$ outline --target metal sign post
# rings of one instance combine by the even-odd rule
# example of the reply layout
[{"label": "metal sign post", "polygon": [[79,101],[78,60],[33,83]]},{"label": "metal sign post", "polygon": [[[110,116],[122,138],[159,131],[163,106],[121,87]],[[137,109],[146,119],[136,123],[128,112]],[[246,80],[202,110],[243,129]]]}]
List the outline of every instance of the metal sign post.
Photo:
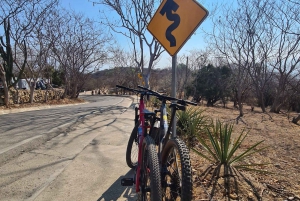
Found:
[{"label": "metal sign post", "polygon": [[[177,55],[176,53],[173,57],[172,55],[172,87],[171,96],[175,98],[176,98],[176,94],[177,88],[176,90],[177,76],[177,68],[176,70],[177,62]],[[175,114],[174,121],[172,127],[172,138],[175,138],[176,136],[176,127],[177,119]],[[173,107],[172,109],[174,109]]]}]

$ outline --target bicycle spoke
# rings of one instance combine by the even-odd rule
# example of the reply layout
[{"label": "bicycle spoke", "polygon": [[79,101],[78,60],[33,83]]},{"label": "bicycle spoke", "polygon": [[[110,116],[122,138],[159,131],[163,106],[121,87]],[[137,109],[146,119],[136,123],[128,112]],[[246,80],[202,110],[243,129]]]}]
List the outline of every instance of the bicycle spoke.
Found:
[{"label": "bicycle spoke", "polygon": [[177,151],[173,148],[170,152],[170,153],[167,160],[167,169],[168,173],[165,178],[165,181],[167,185],[166,187],[165,194],[166,201],[168,200],[177,201],[181,200],[181,196],[180,198],[181,192],[181,183],[182,185],[180,174],[181,169],[179,169],[177,168],[181,166],[180,163],[180,158],[178,158],[178,153],[175,152]]}]

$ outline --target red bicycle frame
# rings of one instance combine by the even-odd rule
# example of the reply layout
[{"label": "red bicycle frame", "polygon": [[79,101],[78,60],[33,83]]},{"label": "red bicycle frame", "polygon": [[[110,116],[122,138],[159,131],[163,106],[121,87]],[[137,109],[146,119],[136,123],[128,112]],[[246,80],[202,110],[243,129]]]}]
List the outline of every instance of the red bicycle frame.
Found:
[{"label": "red bicycle frame", "polygon": [[[139,105],[138,108],[139,114],[135,114],[139,116],[138,121],[139,122],[135,122],[139,124],[138,131],[138,159],[137,163],[136,172],[135,178],[134,177],[133,180],[135,179],[136,191],[136,193],[140,192],[141,191],[140,186],[140,180],[142,167],[143,153],[143,143],[146,133],[145,133],[147,128],[150,128],[150,126],[145,125],[145,114],[148,113],[149,113],[149,111],[145,109],[144,99],[143,99],[145,95],[149,94],[149,92],[141,91],[125,87],[117,85],[117,87],[137,93],[141,94],[140,95]],[[140,127],[142,128],[142,132],[140,132]],[[126,178],[124,182],[123,185],[126,181]],[[137,119],[137,116],[134,118]]]},{"label": "red bicycle frame", "polygon": [[139,126],[143,127],[142,128],[142,134],[138,133],[138,139],[139,145],[138,156],[138,160],[136,176],[136,182],[135,180],[136,188],[136,192],[139,192],[140,190],[140,179],[139,181],[141,169],[142,153],[143,145],[145,126],[145,122],[144,111],[145,107],[142,93],[140,97],[139,110]]}]

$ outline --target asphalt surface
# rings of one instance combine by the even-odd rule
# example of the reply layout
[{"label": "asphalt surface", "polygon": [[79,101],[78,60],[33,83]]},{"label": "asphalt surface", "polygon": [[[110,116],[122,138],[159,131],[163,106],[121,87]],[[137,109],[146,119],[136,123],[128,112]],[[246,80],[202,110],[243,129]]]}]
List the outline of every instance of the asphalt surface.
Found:
[{"label": "asphalt surface", "polygon": [[84,119],[98,114],[104,111],[115,109],[121,106],[117,105],[122,102],[124,98],[115,96],[95,96],[87,95],[81,97],[88,101],[87,104],[72,105],[50,106],[16,109],[1,111],[8,114],[0,115],[0,164],[4,162],[10,157],[18,155],[20,152],[29,150],[33,147],[42,143],[56,136],[60,133],[66,132],[74,127]]},{"label": "asphalt surface", "polygon": [[[136,200],[136,196],[133,187],[122,187],[119,180],[124,177],[132,177],[134,173],[126,166],[125,157],[127,142],[133,126],[134,110],[129,107],[132,103],[132,99],[128,98],[112,97],[111,101],[101,106],[85,104],[73,107],[81,108],[82,113],[80,117],[76,117],[76,122],[63,131],[57,130],[56,136],[52,137],[46,134],[40,134],[36,139],[29,138],[27,142],[22,141],[23,143],[9,150],[17,150],[19,155],[6,156],[0,164],[0,201],[27,200],[25,201],[52,200],[97,200],[101,201],[114,200]],[[27,150],[18,150],[23,146],[32,143],[32,147]],[[24,122],[24,127],[29,126],[30,122]],[[14,129],[6,129],[4,133],[10,132]],[[1,138],[1,146],[6,143]],[[94,95],[95,105],[98,97]],[[48,121],[48,125],[54,122]],[[5,127],[1,124],[1,130]],[[44,108],[39,108],[39,110],[44,110]],[[37,139],[42,141],[37,143]],[[61,106],[60,110],[64,111]],[[83,110],[84,106],[87,110]]]}]

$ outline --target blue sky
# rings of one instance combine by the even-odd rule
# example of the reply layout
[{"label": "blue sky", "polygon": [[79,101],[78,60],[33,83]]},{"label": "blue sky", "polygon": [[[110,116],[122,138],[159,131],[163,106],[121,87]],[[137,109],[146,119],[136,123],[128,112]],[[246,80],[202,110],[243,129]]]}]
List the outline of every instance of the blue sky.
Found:
[{"label": "blue sky", "polygon": [[[100,10],[104,10],[107,15],[111,15],[111,17],[117,18],[117,14],[113,12],[108,10],[107,8],[102,5],[98,4],[93,5],[92,0],[60,0],[60,5],[67,10],[70,9],[83,14],[98,21],[101,21],[100,16]],[[189,50],[200,49],[204,49],[206,45],[204,41],[204,35],[202,29],[206,30],[210,28],[210,21],[208,17],[200,26],[192,36],[185,44],[178,53],[178,57],[183,54],[188,54]],[[161,57],[159,62],[156,68],[163,68],[171,66],[171,56],[166,52],[164,52]],[[115,39],[120,47],[131,47],[132,45],[130,41],[126,38],[120,34],[114,34]],[[199,0],[197,1],[209,11],[210,4],[212,4],[210,0]],[[214,0],[214,2],[220,2],[226,0]],[[3,31],[0,27],[0,35],[3,35]],[[93,0],[98,1],[100,0]]]},{"label": "blue sky", "polygon": [[[65,8],[67,9],[71,9],[77,12],[80,12],[84,14],[89,17],[96,19],[94,20],[98,20],[100,19],[100,15],[99,11],[106,8],[101,5],[97,4],[93,6],[92,0],[61,0],[61,5]],[[207,18],[200,26],[192,36],[185,44],[178,53],[178,57],[179,56],[183,54],[188,54],[189,51],[195,49],[204,49],[206,45],[204,41],[204,35],[202,29],[209,29],[210,25],[209,18]],[[171,57],[166,51],[162,56],[159,63],[158,62],[157,68],[163,68],[171,66]],[[119,34],[114,36],[117,38],[118,44],[122,47],[127,47],[131,45],[131,44],[126,38],[122,37],[123,36]],[[209,3],[212,3],[208,0],[197,1],[208,10],[209,10]],[[106,12],[112,15],[114,15],[109,11]],[[223,0],[215,0],[215,2],[221,1]]]}]

